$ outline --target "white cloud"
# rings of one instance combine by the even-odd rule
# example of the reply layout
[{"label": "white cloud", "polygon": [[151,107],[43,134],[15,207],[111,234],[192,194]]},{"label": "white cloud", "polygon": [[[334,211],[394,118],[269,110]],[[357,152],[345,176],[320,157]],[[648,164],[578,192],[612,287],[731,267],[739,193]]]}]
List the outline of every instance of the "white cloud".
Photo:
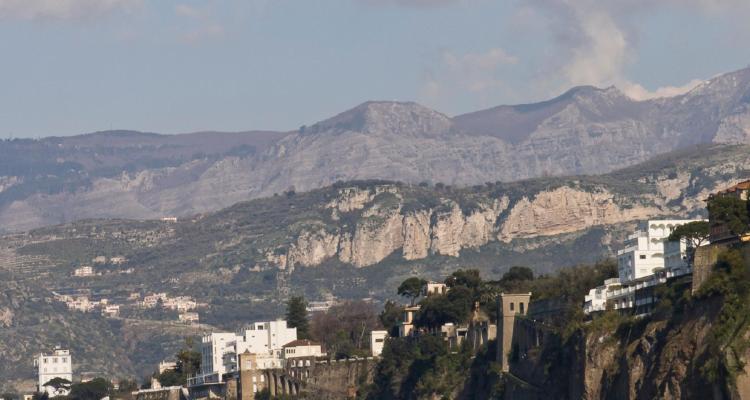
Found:
[{"label": "white cloud", "polygon": [[[629,79],[626,73],[627,67],[637,62],[637,47],[639,30],[638,19],[667,7],[671,12],[678,8],[702,14],[709,13],[750,13],[750,0],[665,0],[658,2],[647,0],[529,0],[519,8],[518,14],[527,17],[524,21],[528,22],[530,15],[542,20],[542,24],[549,30],[556,42],[557,53],[548,57],[549,68],[540,86],[546,88],[546,96],[559,93],[575,85],[592,85],[602,87],[614,85],[634,99],[645,99],[678,95],[695,87],[701,81],[693,80],[683,85],[661,87],[652,91]],[[540,29],[538,21],[533,21],[533,25],[525,29]]]},{"label": "white cloud", "polygon": [[96,17],[118,10],[132,10],[141,6],[144,0],[0,0],[0,18],[7,19],[42,20],[46,19],[55,20],[78,19]]},{"label": "white cloud", "polygon": [[630,97],[636,100],[644,100],[658,98],[677,96],[688,92],[704,82],[703,80],[694,79],[683,85],[679,86],[667,86],[658,88],[654,91],[650,91],[639,84],[628,82],[622,85],[621,90]]}]

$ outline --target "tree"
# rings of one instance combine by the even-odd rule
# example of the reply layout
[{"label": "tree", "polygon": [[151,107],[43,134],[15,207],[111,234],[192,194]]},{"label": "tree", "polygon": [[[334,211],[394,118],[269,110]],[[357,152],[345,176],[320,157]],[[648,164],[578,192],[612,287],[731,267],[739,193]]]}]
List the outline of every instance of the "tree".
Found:
[{"label": "tree", "polygon": [[710,232],[709,223],[706,221],[694,221],[679,226],[674,229],[668,238],[669,241],[676,241],[685,240],[689,246],[687,254],[689,266],[693,264],[695,250],[703,244],[708,241]]},{"label": "tree", "polygon": [[72,382],[66,379],[58,377],[55,377],[44,384],[44,386],[48,386],[56,389],[65,388],[70,388]]},{"label": "tree", "polygon": [[420,309],[415,318],[415,325],[419,327],[425,327],[429,329],[436,329],[447,323],[462,323],[469,319],[475,301],[474,292],[470,289],[464,286],[455,286],[447,294],[430,296],[420,302]]},{"label": "tree", "polygon": [[99,400],[107,396],[111,390],[111,386],[109,382],[103,378],[96,378],[91,381],[72,385],[70,395],[68,396],[70,399],[81,400]]},{"label": "tree", "polygon": [[382,325],[388,332],[391,337],[395,337],[398,336],[398,326],[402,319],[404,308],[398,304],[390,300],[385,303],[383,310],[379,315],[379,319]]},{"label": "tree", "polygon": [[307,304],[303,297],[299,296],[293,296],[288,300],[287,305],[286,319],[289,327],[297,328],[297,335],[299,339],[309,339],[309,323],[307,313]]},{"label": "tree", "polygon": [[532,270],[528,267],[524,266],[513,266],[502,276],[501,281],[507,281],[505,282],[514,281],[528,281],[534,279],[534,274]]},{"label": "tree", "polygon": [[337,358],[347,358],[352,356],[369,354],[369,343],[366,339],[367,333],[380,327],[376,310],[372,304],[362,301],[349,301],[332,307],[326,312],[314,313],[310,325],[310,334],[313,339],[323,343],[328,353]]},{"label": "tree", "polygon": [[411,277],[402,282],[397,291],[398,294],[405,297],[410,298],[412,306],[414,304],[415,300],[421,295],[427,282],[426,280],[416,277]]},{"label": "tree", "polygon": [[707,206],[712,224],[725,224],[733,235],[742,235],[748,231],[750,224],[750,216],[748,212],[748,202],[732,196],[720,196],[710,200]]},{"label": "tree", "polygon": [[185,384],[187,380],[188,376],[197,374],[200,370],[201,362],[201,354],[194,350],[194,346],[192,338],[187,338],[181,350],[176,355],[177,360],[175,369],[165,371],[160,374],[155,374],[155,377],[162,386],[176,386]]}]

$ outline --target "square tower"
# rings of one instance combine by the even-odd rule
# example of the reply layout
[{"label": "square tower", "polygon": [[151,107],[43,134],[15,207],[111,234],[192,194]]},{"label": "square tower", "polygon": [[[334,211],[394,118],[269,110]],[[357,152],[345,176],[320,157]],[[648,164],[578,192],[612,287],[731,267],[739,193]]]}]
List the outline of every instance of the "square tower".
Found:
[{"label": "square tower", "polygon": [[509,372],[509,357],[512,350],[515,321],[517,316],[526,316],[532,292],[519,294],[508,294],[502,293],[497,297],[498,323],[498,329],[499,335],[497,339],[497,353],[496,357],[501,366],[503,372]]}]

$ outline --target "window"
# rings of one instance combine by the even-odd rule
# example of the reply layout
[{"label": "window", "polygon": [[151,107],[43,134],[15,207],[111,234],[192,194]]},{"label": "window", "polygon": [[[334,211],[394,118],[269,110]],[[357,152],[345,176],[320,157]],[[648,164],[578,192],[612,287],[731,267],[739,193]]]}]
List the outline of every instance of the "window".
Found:
[{"label": "window", "polygon": [[378,343],[382,343],[385,341],[382,339],[376,339],[375,342]]},{"label": "window", "polygon": [[57,363],[58,362],[58,358],[56,357],[54,358],[53,359],[53,363]]},{"label": "window", "polygon": [[520,313],[523,314],[524,314],[524,303],[522,302],[519,303]]},{"label": "window", "polygon": [[67,362],[67,360],[64,356],[61,361],[63,363]]},{"label": "window", "polygon": [[48,358],[43,358],[43,363],[46,363],[44,364],[48,363]]},{"label": "window", "polygon": [[642,259],[646,259],[646,255],[639,255],[639,258]]},{"label": "window", "polygon": [[512,301],[509,305],[509,307],[510,311],[514,311],[514,304]]}]

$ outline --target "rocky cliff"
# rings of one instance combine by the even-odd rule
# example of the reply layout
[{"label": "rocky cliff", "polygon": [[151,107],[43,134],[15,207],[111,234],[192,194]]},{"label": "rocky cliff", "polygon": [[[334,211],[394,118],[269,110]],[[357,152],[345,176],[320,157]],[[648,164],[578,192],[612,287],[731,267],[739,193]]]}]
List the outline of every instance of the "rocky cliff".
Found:
[{"label": "rocky cliff", "polygon": [[172,136],[117,131],[67,138],[1,141],[0,151],[0,230],[16,231],[84,218],[151,218],[214,211],[238,202],[291,190],[306,191],[349,180],[378,179],[417,183],[422,181],[462,186],[549,176],[605,173],[644,161],[656,155],[699,144],[718,143],[747,143],[750,132],[750,68],[715,77],[682,96],[645,101],[632,100],[615,88],[577,87],[554,99],[534,104],[497,107],[451,118],[415,103],[368,102],[331,118],[291,132],[202,133]]}]

